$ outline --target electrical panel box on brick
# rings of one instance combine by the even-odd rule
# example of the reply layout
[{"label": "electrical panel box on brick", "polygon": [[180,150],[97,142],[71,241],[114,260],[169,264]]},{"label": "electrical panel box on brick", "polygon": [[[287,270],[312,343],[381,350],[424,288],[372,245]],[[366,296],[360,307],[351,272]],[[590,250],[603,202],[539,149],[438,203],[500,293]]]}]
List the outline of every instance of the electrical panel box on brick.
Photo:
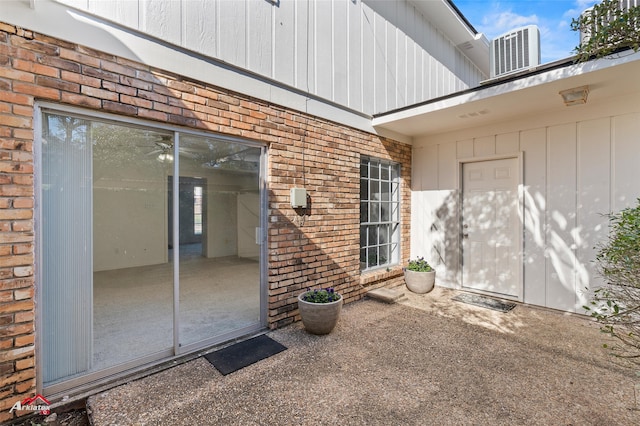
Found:
[{"label": "electrical panel box on brick", "polygon": [[291,188],[290,193],[290,202],[292,208],[307,208],[307,192],[305,188]]}]

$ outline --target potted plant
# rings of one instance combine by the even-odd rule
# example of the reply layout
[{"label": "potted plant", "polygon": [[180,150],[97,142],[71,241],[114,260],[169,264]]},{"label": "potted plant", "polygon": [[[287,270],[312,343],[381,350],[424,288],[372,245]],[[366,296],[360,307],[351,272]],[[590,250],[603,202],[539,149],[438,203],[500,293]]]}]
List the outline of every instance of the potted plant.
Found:
[{"label": "potted plant", "polygon": [[298,296],[298,307],[305,329],[310,333],[318,335],[322,335],[330,333],[337,323],[343,302],[342,296],[332,288],[313,290],[309,289]]},{"label": "potted plant", "polygon": [[435,280],[435,271],[424,258],[419,257],[415,260],[410,260],[406,268],[404,268],[404,276],[406,285],[409,290],[415,293],[419,293],[421,294],[430,292],[434,288]]}]

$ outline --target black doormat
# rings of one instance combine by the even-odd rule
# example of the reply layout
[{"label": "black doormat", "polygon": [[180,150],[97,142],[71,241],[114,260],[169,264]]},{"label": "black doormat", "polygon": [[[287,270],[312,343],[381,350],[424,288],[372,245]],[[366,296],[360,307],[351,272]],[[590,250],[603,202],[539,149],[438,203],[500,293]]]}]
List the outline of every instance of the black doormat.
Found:
[{"label": "black doormat", "polygon": [[505,302],[492,298],[474,294],[467,293],[463,293],[451,298],[454,300],[498,311],[503,312],[507,312],[513,309],[516,305],[515,303]]},{"label": "black doormat", "polygon": [[283,351],[287,349],[285,346],[265,335],[261,335],[232,345],[218,351],[207,354],[205,357],[221,374],[226,375]]}]

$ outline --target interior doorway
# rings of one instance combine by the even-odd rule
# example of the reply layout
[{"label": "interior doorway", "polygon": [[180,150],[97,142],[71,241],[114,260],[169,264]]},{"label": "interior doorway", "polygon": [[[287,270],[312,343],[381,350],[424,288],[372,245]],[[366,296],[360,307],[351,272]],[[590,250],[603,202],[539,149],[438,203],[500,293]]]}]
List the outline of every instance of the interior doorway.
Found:
[{"label": "interior doorway", "polygon": [[[205,178],[187,177],[179,177],[178,191],[179,197],[178,206],[179,216],[179,244],[183,254],[197,255],[206,256],[205,248],[206,246],[202,244],[207,227],[206,217],[206,194],[207,182]],[[168,203],[167,207],[168,215],[168,234],[169,242],[168,246],[169,250],[173,250],[173,176],[169,176],[168,181]]]},{"label": "interior doorway", "polygon": [[520,182],[519,158],[515,157],[492,160],[462,163],[462,215],[461,226],[462,248],[462,284],[464,288],[485,292],[494,293],[501,296],[520,300],[522,296],[521,269],[522,237],[522,227],[519,217],[520,203],[518,189]]}]

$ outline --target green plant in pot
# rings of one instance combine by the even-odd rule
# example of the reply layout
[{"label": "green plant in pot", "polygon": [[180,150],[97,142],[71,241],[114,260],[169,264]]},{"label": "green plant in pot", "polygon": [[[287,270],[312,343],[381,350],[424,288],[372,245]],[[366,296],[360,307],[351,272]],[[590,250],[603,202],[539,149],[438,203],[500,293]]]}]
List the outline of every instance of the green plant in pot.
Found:
[{"label": "green plant in pot", "polygon": [[312,334],[321,335],[330,333],[336,325],[339,318],[343,301],[343,297],[331,287],[326,289],[309,289],[298,296],[298,306],[302,321],[306,331]]},{"label": "green plant in pot", "polygon": [[417,259],[409,261],[408,265],[404,269],[404,275],[406,286],[411,292],[422,294],[430,292],[434,288],[435,280],[435,271],[431,265],[422,257],[418,257]]}]

